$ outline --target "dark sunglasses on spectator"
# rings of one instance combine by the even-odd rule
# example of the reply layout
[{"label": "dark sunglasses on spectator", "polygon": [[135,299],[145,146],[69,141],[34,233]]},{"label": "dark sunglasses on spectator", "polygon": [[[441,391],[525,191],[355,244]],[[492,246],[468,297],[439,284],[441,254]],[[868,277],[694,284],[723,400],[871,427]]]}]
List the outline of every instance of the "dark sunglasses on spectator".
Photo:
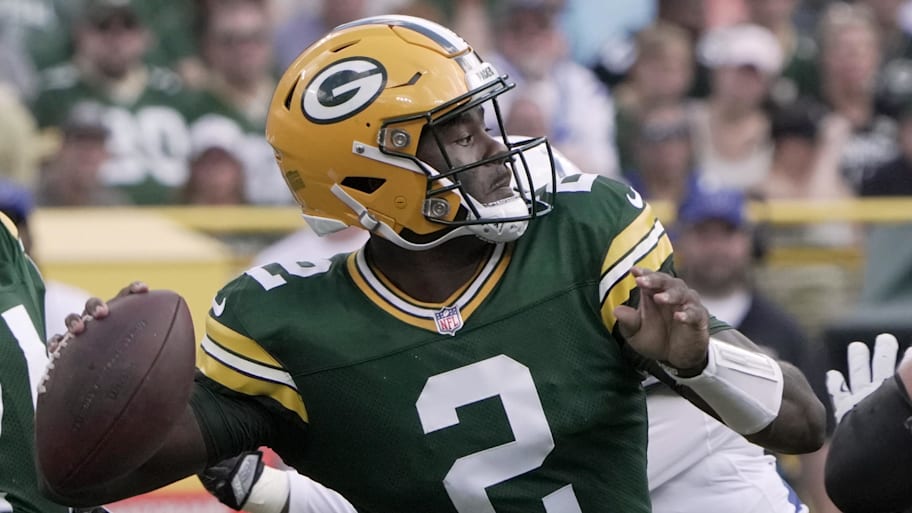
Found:
[{"label": "dark sunglasses on spectator", "polygon": [[673,139],[680,139],[689,137],[690,132],[688,124],[684,122],[669,124],[648,124],[641,127],[639,135],[640,139],[645,142],[649,142],[653,143],[662,142]]},{"label": "dark sunglasses on spectator", "polygon": [[269,41],[269,36],[268,31],[264,30],[256,30],[254,31],[226,31],[213,33],[213,38],[216,43],[222,45],[229,46],[247,44],[261,44]]},{"label": "dark sunglasses on spectator", "polygon": [[139,27],[139,21],[134,14],[123,13],[102,18],[93,22],[92,25],[95,29],[102,32],[106,32],[116,27],[128,30],[133,30]]}]

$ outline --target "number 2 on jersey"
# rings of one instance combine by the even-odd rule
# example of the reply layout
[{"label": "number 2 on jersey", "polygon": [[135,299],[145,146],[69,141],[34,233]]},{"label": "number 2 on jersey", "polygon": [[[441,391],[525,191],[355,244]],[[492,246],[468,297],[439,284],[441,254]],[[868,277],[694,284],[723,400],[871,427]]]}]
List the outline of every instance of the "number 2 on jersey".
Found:
[{"label": "number 2 on jersey", "polygon": [[[425,434],[459,424],[456,408],[493,397],[499,397],[514,435],[514,441],[457,458],[444,479],[444,486],[457,511],[461,513],[497,513],[486,493],[486,488],[503,482],[540,467],[554,447],[554,440],[529,368],[503,354],[430,377],[417,400],[416,406]],[[572,485],[567,485],[542,498],[546,513],[581,513]]]}]

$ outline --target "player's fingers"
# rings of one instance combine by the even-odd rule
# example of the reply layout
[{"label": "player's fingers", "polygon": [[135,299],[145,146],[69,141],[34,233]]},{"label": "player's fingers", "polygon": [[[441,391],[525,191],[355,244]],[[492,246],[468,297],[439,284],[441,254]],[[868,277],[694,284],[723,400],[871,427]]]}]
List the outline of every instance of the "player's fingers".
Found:
[{"label": "player's fingers", "polygon": [[95,318],[103,318],[107,316],[109,312],[108,306],[102,299],[95,297],[91,297],[86,302],[84,314]]},{"label": "player's fingers", "polygon": [[871,383],[870,359],[870,351],[867,345],[862,342],[851,342],[847,349],[848,377],[850,386],[854,389],[857,389],[864,385]]},{"label": "player's fingers", "polygon": [[131,283],[125,287],[120,290],[114,298],[118,298],[133,294],[144,293],[148,292],[148,286],[143,282],[138,280]]},{"label": "player's fingers", "polygon": [[844,377],[841,372],[834,370],[830,370],[826,372],[826,385],[828,392],[831,397],[834,404],[843,397],[849,395],[850,391],[847,385]]},{"label": "player's fingers", "polygon": [[636,278],[637,285],[642,288],[654,290],[662,290],[671,288],[676,281],[683,283],[684,282],[666,273],[654,271],[638,267],[633,267],[631,272]]},{"label": "player's fingers", "polygon": [[49,353],[55,352],[59,346],[62,339],[63,339],[63,335],[59,334],[56,334],[49,338],[46,345]]},{"label": "player's fingers", "polygon": [[684,305],[674,312],[674,320],[678,322],[689,326],[695,329],[702,329],[708,326],[708,312],[701,304],[690,302]]},{"label": "player's fingers", "polygon": [[888,333],[878,334],[875,340],[875,347],[871,363],[872,371],[872,378],[874,382],[879,383],[891,376],[894,372],[896,367],[896,361],[899,345],[895,336]]},{"label": "player's fingers", "polygon": [[620,333],[626,338],[632,337],[640,330],[642,321],[639,312],[635,309],[628,306],[622,305],[615,308],[613,312],[615,316]]},{"label": "player's fingers", "polygon": [[72,313],[67,315],[64,321],[66,326],[69,333],[76,334],[82,333],[85,329],[85,321],[87,320],[87,316]]}]

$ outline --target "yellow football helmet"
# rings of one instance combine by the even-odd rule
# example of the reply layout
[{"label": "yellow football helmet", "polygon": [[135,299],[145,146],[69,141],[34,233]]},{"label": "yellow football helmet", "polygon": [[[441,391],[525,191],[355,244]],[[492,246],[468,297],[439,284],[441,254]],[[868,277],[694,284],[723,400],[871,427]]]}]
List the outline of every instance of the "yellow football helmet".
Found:
[{"label": "yellow football helmet", "polygon": [[[514,239],[522,235],[529,220],[550,212],[551,205],[534,192],[536,188],[524,154],[534,147],[539,156],[544,151],[554,187],[554,158],[546,138],[506,138],[496,97],[514,87],[454,32],[424,19],[404,16],[377,16],[342,25],[308,48],[292,63],[279,82],[269,109],[266,134],[287,184],[312,228],[321,235],[350,226],[361,226],[411,250],[428,249],[460,235],[476,235],[496,243]],[[465,167],[435,169],[415,156],[423,129],[432,128],[482,104],[494,114],[507,151]],[[514,197],[488,206],[475,201],[461,187],[459,173],[497,160],[506,161],[513,172]]]}]

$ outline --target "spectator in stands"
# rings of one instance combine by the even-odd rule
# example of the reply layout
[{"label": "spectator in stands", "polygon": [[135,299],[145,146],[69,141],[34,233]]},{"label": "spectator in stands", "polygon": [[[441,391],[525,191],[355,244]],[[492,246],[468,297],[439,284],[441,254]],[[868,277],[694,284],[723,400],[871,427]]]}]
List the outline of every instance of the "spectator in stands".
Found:
[{"label": "spectator in stands", "polygon": [[912,103],[908,103],[901,113],[899,121],[899,134],[898,134],[900,153],[896,158],[874,170],[872,174],[863,178],[860,189],[860,196],[912,196]]},{"label": "spectator in stands", "polygon": [[[533,135],[547,135],[552,143],[580,167],[609,176],[617,176],[617,157],[614,145],[614,108],[611,96],[590,70],[572,61],[567,54],[564,39],[557,22],[560,11],[553,0],[510,0],[504,2],[496,24],[496,45],[500,53],[490,59],[501,73],[507,74],[517,85],[517,92],[503,104],[507,132],[512,134]],[[529,128],[536,125],[536,131],[544,128],[546,132],[532,133]],[[515,101],[521,108],[512,110]]]},{"label": "spectator in stands", "polygon": [[309,6],[302,7],[276,29],[274,43],[277,67],[284,70],[305,48],[338,25],[366,16],[368,6],[366,0],[319,0],[317,10]]},{"label": "spectator in stands", "polygon": [[[756,227],[746,218],[745,197],[741,191],[729,189],[700,189],[684,200],[679,209],[673,234],[676,251],[676,265],[680,275],[699,293],[704,303],[713,315],[727,322],[749,336],[774,356],[793,364],[803,371],[822,399],[826,399],[822,371],[813,362],[810,341],[795,318],[757,288],[753,279],[753,269],[758,257],[762,257],[765,248],[757,246]],[[823,490],[822,467],[826,452],[819,452],[801,456],[801,482],[806,492],[806,498],[822,511],[829,503]]]},{"label": "spectator in stands", "polygon": [[75,107],[60,127],[60,146],[41,171],[36,194],[36,200],[39,205],[63,207],[98,206],[122,205],[129,203],[129,199],[119,190],[105,186],[100,181],[100,171],[108,156],[106,144],[110,134],[103,118],[102,108],[92,104],[83,104]]},{"label": "spectator in stands", "polygon": [[767,199],[840,199],[852,197],[854,192],[839,171],[839,161],[843,147],[850,136],[850,128],[845,119],[838,115],[825,115],[824,107],[809,99],[803,99],[793,103],[784,105],[773,110],[771,122],[771,136],[773,143],[773,159],[768,178],[757,190]]},{"label": "spectator in stands", "polygon": [[868,6],[877,24],[880,37],[881,63],[878,76],[877,95],[878,104],[881,109],[892,116],[898,116],[905,103],[912,99],[912,36],[904,31],[901,24],[900,10],[904,2],[900,0],[860,0],[856,3]]},{"label": "spectator in stands", "polygon": [[13,88],[0,81],[0,175],[23,185],[31,187],[36,181],[38,162],[43,151],[42,144],[43,138],[39,137],[34,119]]},{"label": "spectator in stands", "polygon": [[711,32],[700,42],[698,50],[700,59],[712,70],[712,84],[710,96],[695,105],[691,112],[693,127],[693,138],[697,165],[705,178],[715,186],[736,188],[745,190],[761,183],[765,178],[770,166],[772,151],[769,135],[769,121],[764,106],[771,85],[778,75],[782,61],[781,49],[775,37],[766,29],[756,25],[743,24],[717,29]]},{"label": "spectator in stands", "polygon": [[831,111],[847,119],[851,127],[851,135],[844,146],[840,163],[842,171],[854,190],[858,190],[865,177],[879,166],[895,158],[897,151],[895,121],[877,106],[875,96],[879,64],[881,60],[878,29],[874,17],[865,6],[835,2],[827,7],[819,21],[819,36],[821,47],[821,98]]},{"label": "spectator in stands", "polygon": [[747,0],[748,14],[748,21],[768,29],[776,38],[780,45],[783,57],[783,64],[781,72],[771,88],[770,99],[777,104],[787,104],[795,101],[801,97],[813,94],[819,89],[817,63],[819,53],[817,44],[812,35],[799,31],[795,19],[795,13],[799,0]]},{"label": "spectator in stands", "polygon": [[182,191],[181,202],[190,205],[240,205],[246,203],[245,190],[245,176],[242,162],[236,154],[237,148],[221,144],[213,144],[196,149],[191,159],[189,178]]},{"label": "spectator in stands", "polygon": [[641,113],[635,131],[634,156],[635,168],[626,174],[633,187],[651,201],[666,201],[676,204],[689,195],[698,187],[698,176],[693,167],[693,158],[690,127],[685,109],[681,104],[667,104],[650,107]]},{"label": "spectator in stands", "polygon": [[205,89],[199,92],[195,102],[195,111],[191,116],[191,139],[194,147],[214,137],[230,134],[236,145],[236,153],[243,164],[247,189],[245,195],[252,203],[261,204],[287,203],[292,201],[275,162],[274,153],[264,136],[266,114],[277,81],[274,75],[272,47],[273,29],[267,6],[262,0],[220,0],[215,8],[210,9],[202,20],[200,37],[203,58],[209,69],[209,76]]},{"label": "spectator in stands", "polygon": [[690,89],[693,78],[694,62],[692,43],[686,31],[676,25],[660,22],[642,30],[635,35],[636,49],[636,59],[627,77],[613,90],[617,108],[616,118],[617,142],[620,165],[623,170],[631,169],[635,135],[633,131],[638,116],[643,109],[662,104],[676,104],[682,102]]},{"label": "spectator in stands", "polygon": [[145,65],[142,60],[150,43],[150,34],[143,24],[139,9],[132,4],[139,0],[87,0],[74,27],[75,56],[66,64],[46,70],[43,76],[43,88],[32,108],[41,127],[58,126],[78,103],[93,103],[105,107],[104,119],[110,133],[108,145],[111,154],[101,173],[103,183],[121,188],[137,203],[163,203],[171,200],[171,191],[186,180],[186,159],[189,151],[188,132],[183,112],[190,99],[176,74],[167,70]]},{"label": "spectator in stands", "polygon": [[[636,52],[635,33],[621,38],[611,38],[603,44],[594,71],[605,84],[612,88],[625,79],[637,57]],[[707,0],[658,0],[655,23],[666,23],[681,28],[688,34],[691,47],[705,32],[707,16],[706,9]],[[695,62],[694,76],[695,80],[690,95],[701,97],[707,95],[708,87],[707,74],[701,63]]]},{"label": "spectator in stands", "polygon": [[79,3],[65,0],[30,0],[26,1],[0,1],[0,80],[10,83],[23,99],[32,100],[39,86],[35,69],[41,69],[66,61],[71,51],[68,15],[73,8],[71,4]]}]

